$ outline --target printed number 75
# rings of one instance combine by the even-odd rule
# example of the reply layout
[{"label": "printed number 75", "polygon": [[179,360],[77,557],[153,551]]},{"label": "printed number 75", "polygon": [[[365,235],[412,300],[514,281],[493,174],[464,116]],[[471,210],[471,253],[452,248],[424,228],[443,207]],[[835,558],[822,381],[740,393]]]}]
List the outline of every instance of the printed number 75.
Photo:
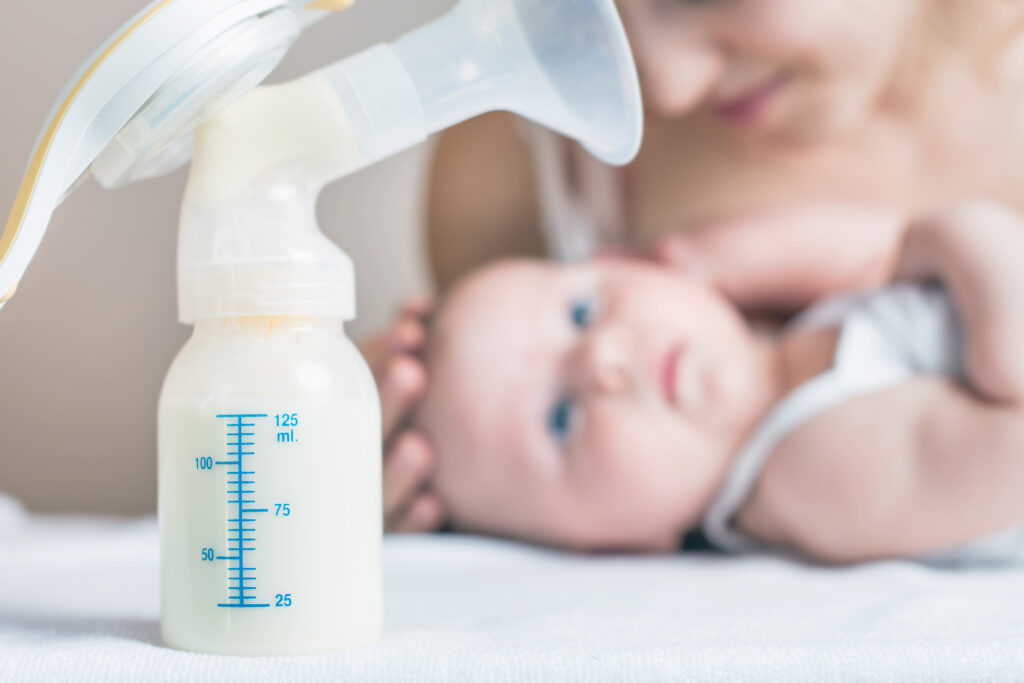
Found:
[{"label": "printed number 75", "polygon": [[283,516],[285,517],[290,516],[290,505],[287,503],[276,503],[275,506],[275,516]]}]

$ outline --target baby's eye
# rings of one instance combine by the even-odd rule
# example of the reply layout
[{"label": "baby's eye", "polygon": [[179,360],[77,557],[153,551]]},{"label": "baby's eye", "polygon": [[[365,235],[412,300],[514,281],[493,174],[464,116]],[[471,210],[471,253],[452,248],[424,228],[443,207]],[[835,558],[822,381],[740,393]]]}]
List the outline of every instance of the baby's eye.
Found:
[{"label": "baby's eye", "polygon": [[570,317],[574,326],[580,330],[584,330],[590,327],[596,316],[596,305],[593,299],[587,298],[574,300],[570,306]]},{"label": "baby's eye", "polygon": [[563,399],[558,401],[552,409],[549,416],[548,423],[549,430],[556,441],[563,444],[568,438],[571,433],[574,420],[575,408],[573,402],[569,399]]}]

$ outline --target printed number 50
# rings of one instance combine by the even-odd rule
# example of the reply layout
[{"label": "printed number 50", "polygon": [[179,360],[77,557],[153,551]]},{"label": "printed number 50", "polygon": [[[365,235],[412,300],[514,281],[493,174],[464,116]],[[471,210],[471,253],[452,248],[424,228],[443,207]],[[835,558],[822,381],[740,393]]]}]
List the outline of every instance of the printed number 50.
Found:
[{"label": "printed number 50", "polygon": [[291,594],[277,594],[276,599],[275,606],[280,607],[290,607],[292,604],[292,598]]}]

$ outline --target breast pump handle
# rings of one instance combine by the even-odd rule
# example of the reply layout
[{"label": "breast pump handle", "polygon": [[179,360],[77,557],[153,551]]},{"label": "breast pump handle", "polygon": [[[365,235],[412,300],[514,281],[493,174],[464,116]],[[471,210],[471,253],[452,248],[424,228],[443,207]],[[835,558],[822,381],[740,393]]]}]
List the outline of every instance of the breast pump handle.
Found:
[{"label": "breast pump handle", "polygon": [[[643,124],[639,85],[631,53],[613,0],[464,0],[442,17],[403,36],[393,43],[378,45],[317,72],[312,77],[328,88],[346,113],[357,151],[319,180],[326,182],[362,168],[425,140],[427,136],[488,111],[507,110],[575,139],[604,163],[625,164],[638,153]],[[39,242],[30,238],[21,254],[4,253],[5,242],[0,241],[0,297],[16,284]],[[334,9],[348,4],[347,0],[319,0],[309,7]],[[244,173],[254,175],[265,169],[251,163]],[[281,158],[267,158],[266,163],[279,163]]]}]

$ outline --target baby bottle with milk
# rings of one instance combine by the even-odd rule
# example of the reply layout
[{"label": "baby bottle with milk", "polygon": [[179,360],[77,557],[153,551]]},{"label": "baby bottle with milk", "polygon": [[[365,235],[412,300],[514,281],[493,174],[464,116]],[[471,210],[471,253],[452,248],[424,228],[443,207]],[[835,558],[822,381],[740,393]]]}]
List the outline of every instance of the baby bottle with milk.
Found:
[{"label": "baby bottle with milk", "polygon": [[193,168],[182,213],[179,259],[180,318],[195,328],[167,375],[159,406],[159,510],[161,538],[162,627],[164,642],[178,649],[229,654],[292,654],[329,651],[373,641],[381,632],[381,432],[379,403],[372,374],[343,328],[354,315],[354,274],[350,259],[319,232],[314,215],[316,193],[356,154],[344,109],[325,78],[315,75],[289,85],[257,89],[198,130]]}]

